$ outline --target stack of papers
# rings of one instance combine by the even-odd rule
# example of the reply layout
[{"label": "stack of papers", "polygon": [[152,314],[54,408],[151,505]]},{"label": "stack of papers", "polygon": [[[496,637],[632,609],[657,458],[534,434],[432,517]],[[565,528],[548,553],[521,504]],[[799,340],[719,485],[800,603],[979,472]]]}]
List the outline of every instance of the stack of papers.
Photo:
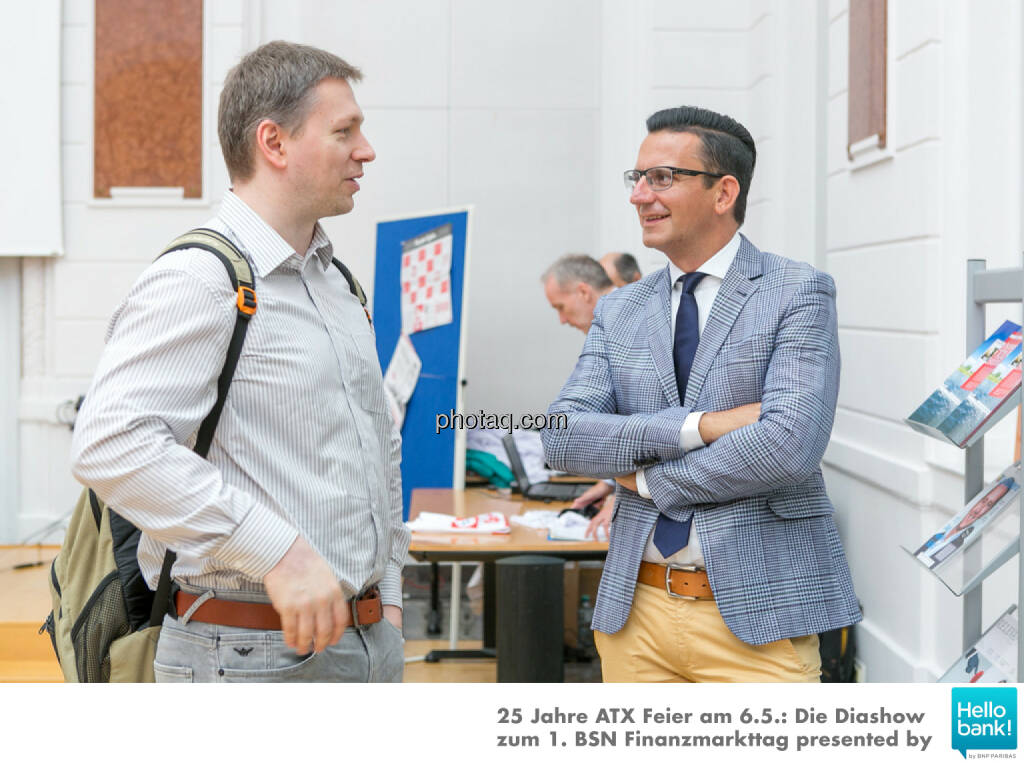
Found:
[{"label": "stack of papers", "polygon": [[411,532],[438,532],[468,534],[507,534],[511,531],[507,517],[501,513],[493,512],[465,518],[456,518],[448,514],[421,512],[414,521],[406,523]]},{"label": "stack of papers", "polygon": [[[559,517],[554,524],[549,527],[548,540],[574,541],[595,540],[586,536],[586,531],[591,521],[576,512],[566,512]],[[604,527],[599,527],[596,533],[596,541],[608,541],[608,535]]]}]

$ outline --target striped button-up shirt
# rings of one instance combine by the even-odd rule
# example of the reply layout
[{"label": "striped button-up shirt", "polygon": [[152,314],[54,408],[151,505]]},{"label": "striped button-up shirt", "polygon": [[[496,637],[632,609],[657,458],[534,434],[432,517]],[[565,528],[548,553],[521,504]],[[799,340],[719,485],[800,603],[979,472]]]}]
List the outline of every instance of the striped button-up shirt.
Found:
[{"label": "striped button-up shirt", "polygon": [[166,547],[178,552],[173,577],[190,585],[222,592],[265,593],[262,582],[300,533],[329,564],[349,597],[379,581],[384,603],[401,606],[401,574],[410,538],[402,520],[399,436],[386,405],[372,327],[341,273],[331,263],[333,247],[318,223],[308,250],[300,256],[240,198],[228,191],[218,215],[206,225],[227,235],[252,264],[258,302],[207,460],[190,451],[200,424],[211,408],[236,316],[235,297],[223,265],[211,253],[194,249],[166,254],[146,269],[112,317],[100,362],[75,427],[72,458],[75,476],[144,532],[137,556],[148,583],[154,588]]}]

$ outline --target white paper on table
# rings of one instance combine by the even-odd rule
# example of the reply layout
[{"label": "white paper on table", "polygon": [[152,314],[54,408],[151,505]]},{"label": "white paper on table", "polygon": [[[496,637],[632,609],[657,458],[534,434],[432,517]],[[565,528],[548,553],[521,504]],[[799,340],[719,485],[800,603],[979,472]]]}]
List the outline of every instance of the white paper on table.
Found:
[{"label": "white paper on table", "polygon": [[408,336],[402,333],[399,338],[384,377],[384,385],[385,395],[393,418],[399,430],[402,428],[406,407],[417,383],[422,366],[422,362]]},{"label": "white paper on table", "polygon": [[605,541],[609,539],[605,527],[598,527],[594,538],[588,538],[585,533],[591,521],[578,513],[569,511],[563,514],[549,527],[548,540],[577,541],[592,540]]},{"label": "white paper on table", "polygon": [[491,512],[470,517],[456,518],[449,514],[444,514],[428,512],[421,512],[414,520],[406,523],[411,532],[440,532],[464,534],[509,534],[510,526],[506,516],[497,512]]},{"label": "white paper on table", "polygon": [[402,314],[402,333],[407,335],[452,322],[451,279],[452,239],[452,225],[448,223],[412,239],[402,242],[402,259],[400,280],[401,292],[400,299]]}]

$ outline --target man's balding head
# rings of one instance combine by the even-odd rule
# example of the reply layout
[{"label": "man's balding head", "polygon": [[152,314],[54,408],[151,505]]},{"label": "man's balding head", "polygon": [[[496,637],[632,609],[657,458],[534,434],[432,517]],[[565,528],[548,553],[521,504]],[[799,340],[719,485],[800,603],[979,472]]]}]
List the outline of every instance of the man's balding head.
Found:
[{"label": "man's balding head", "polygon": [[609,252],[600,259],[600,263],[611,281],[617,288],[639,280],[642,276],[637,261],[633,255],[627,252]]}]

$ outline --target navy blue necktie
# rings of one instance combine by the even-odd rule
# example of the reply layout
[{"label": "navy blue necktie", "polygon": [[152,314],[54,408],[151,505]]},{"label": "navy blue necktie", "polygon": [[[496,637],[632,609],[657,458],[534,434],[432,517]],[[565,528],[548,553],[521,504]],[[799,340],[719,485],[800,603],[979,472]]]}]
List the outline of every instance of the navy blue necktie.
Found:
[{"label": "navy blue necktie", "polygon": [[[697,304],[693,292],[705,274],[697,271],[680,276],[683,286],[676,318],[673,353],[678,393],[681,405],[685,400],[686,390],[693,361],[699,341],[699,329]],[[666,559],[686,546],[688,542],[692,517],[684,521],[675,521],[660,513],[655,529],[653,540],[656,547]]]}]

